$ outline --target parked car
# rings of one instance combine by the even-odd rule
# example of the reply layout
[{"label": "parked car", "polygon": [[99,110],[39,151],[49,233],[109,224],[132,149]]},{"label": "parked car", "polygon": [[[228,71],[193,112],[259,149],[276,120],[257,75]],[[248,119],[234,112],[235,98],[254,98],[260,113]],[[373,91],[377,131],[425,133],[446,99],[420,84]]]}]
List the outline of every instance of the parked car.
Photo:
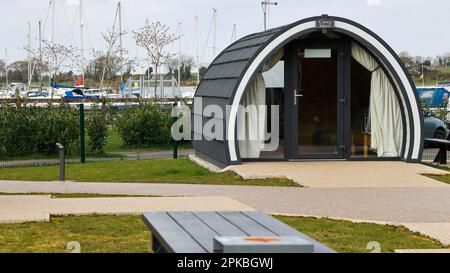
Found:
[{"label": "parked car", "polygon": [[424,132],[425,130],[424,137],[427,138],[431,138],[446,139],[450,131],[449,130],[447,124],[443,121],[435,117],[433,117],[429,111],[424,110]]}]

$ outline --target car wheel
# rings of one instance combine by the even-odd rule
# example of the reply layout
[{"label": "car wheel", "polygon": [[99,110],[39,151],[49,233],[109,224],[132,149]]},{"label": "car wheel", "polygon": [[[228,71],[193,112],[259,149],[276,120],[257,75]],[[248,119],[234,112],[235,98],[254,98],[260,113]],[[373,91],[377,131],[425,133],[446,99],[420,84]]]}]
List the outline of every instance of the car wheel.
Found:
[{"label": "car wheel", "polygon": [[434,135],[434,138],[439,139],[446,139],[446,135],[445,130],[441,129],[437,129]]}]

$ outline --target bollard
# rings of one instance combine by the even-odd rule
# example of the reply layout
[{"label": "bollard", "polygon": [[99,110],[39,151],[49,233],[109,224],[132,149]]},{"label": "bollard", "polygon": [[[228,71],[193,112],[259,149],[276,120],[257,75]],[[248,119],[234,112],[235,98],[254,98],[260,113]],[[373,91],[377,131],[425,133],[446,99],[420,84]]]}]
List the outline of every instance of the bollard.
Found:
[{"label": "bollard", "polygon": [[[177,159],[178,157],[178,149],[177,145],[178,145],[177,141],[172,137],[173,143],[173,159]],[[176,120],[177,122],[178,117],[174,116],[176,117],[173,117],[172,124],[175,124]],[[174,103],[173,106],[176,107],[177,107],[177,103]],[[178,116],[178,111],[177,114]]]},{"label": "bollard", "polygon": [[59,152],[59,157],[60,161],[59,163],[60,167],[59,180],[60,181],[64,182],[65,180],[65,154],[64,147],[62,144],[58,143],[56,143],[57,148],[58,146]]}]

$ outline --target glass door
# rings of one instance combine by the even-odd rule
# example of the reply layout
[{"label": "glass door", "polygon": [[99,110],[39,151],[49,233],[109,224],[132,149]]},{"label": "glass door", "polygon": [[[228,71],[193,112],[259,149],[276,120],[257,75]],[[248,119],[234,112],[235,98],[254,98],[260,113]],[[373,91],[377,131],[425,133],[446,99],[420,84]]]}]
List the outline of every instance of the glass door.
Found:
[{"label": "glass door", "polygon": [[294,68],[294,77],[292,100],[293,108],[293,146],[294,150],[293,157],[297,159],[340,159],[345,157],[345,148],[343,135],[344,129],[343,123],[344,113],[343,108],[346,102],[343,90],[343,60],[342,56],[343,49],[337,45],[329,45],[321,46],[312,44],[307,46],[298,46],[296,49],[296,60]]}]

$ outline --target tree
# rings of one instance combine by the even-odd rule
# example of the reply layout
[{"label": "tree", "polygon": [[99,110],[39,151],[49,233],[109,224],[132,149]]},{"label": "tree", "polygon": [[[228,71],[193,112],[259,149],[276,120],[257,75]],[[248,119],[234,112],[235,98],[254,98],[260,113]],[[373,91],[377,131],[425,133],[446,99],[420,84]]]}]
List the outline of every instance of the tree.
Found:
[{"label": "tree", "polygon": [[102,37],[107,47],[106,51],[102,50],[92,50],[93,59],[90,64],[88,69],[90,73],[93,73],[93,77],[101,82],[100,86],[102,87],[105,80],[107,81],[107,87],[109,87],[109,82],[119,73],[124,71],[123,69],[131,70],[131,68],[136,61],[133,59],[127,57],[129,51],[120,47],[119,39],[121,35],[125,35],[126,32],[119,33],[114,30],[108,30],[102,33]]},{"label": "tree", "polygon": [[47,67],[51,76],[55,77],[63,68],[72,68],[74,63],[78,63],[79,60],[78,51],[76,47],[70,45],[68,46],[60,44],[49,42],[44,40],[43,57],[43,62]]},{"label": "tree", "polygon": [[5,72],[6,68],[6,64],[4,60],[0,60],[0,75],[4,75],[6,71]]},{"label": "tree", "polygon": [[176,58],[172,57],[167,59],[165,64],[168,71],[168,75],[175,75],[175,71],[178,69],[179,63],[179,58]]},{"label": "tree", "polygon": [[27,78],[28,69],[28,65],[27,61],[17,61],[8,65],[8,75],[10,80],[13,81],[17,81],[21,82],[26,80]]},{"label": "tree", "polygon": [[208,68],[203,66],[199,68],[199,71],[200,77],[203,77],[207,70],[207,69]]},{"label": "tree", "polygon": [[192,66],[195,64],[193,56],[183,55],[181,57],[181,80],[182,80],[186,81],[191,79],[191,74]]},{"label": "tree", "polygon": [[157,95],[157,82],[158,68],[168,59],[174,55],[165,51],[166,46],[172,43],[179,38],[172,33],[170,33],[170,29],[168,26],[164,25],[159,22],[154,22],[150,24],[147,24],[136,31],[133,31],[133,35],[137,45],[145,49],[149,60],[154,66],[155,76],[155,99]]},{"label": "tree", "polygon": [[192,56],[185,55],[181,55],[181,56],[175,58],[171,58],[167,59],[166,64],[166,66],[169,72],[168,74],[171,75],[178,75],[179,71],[178,71],[180,68],[181,72],[180,77],[182,81],[190,80],[191,76],[191,71],[194,64],[195,64],[194,59]]},{"label": "tree", "polygon": [[411,55],[407,52],[401,52],[399,55],[400,58],[405,65],[408,69],[414,66],[414,61]]}]

